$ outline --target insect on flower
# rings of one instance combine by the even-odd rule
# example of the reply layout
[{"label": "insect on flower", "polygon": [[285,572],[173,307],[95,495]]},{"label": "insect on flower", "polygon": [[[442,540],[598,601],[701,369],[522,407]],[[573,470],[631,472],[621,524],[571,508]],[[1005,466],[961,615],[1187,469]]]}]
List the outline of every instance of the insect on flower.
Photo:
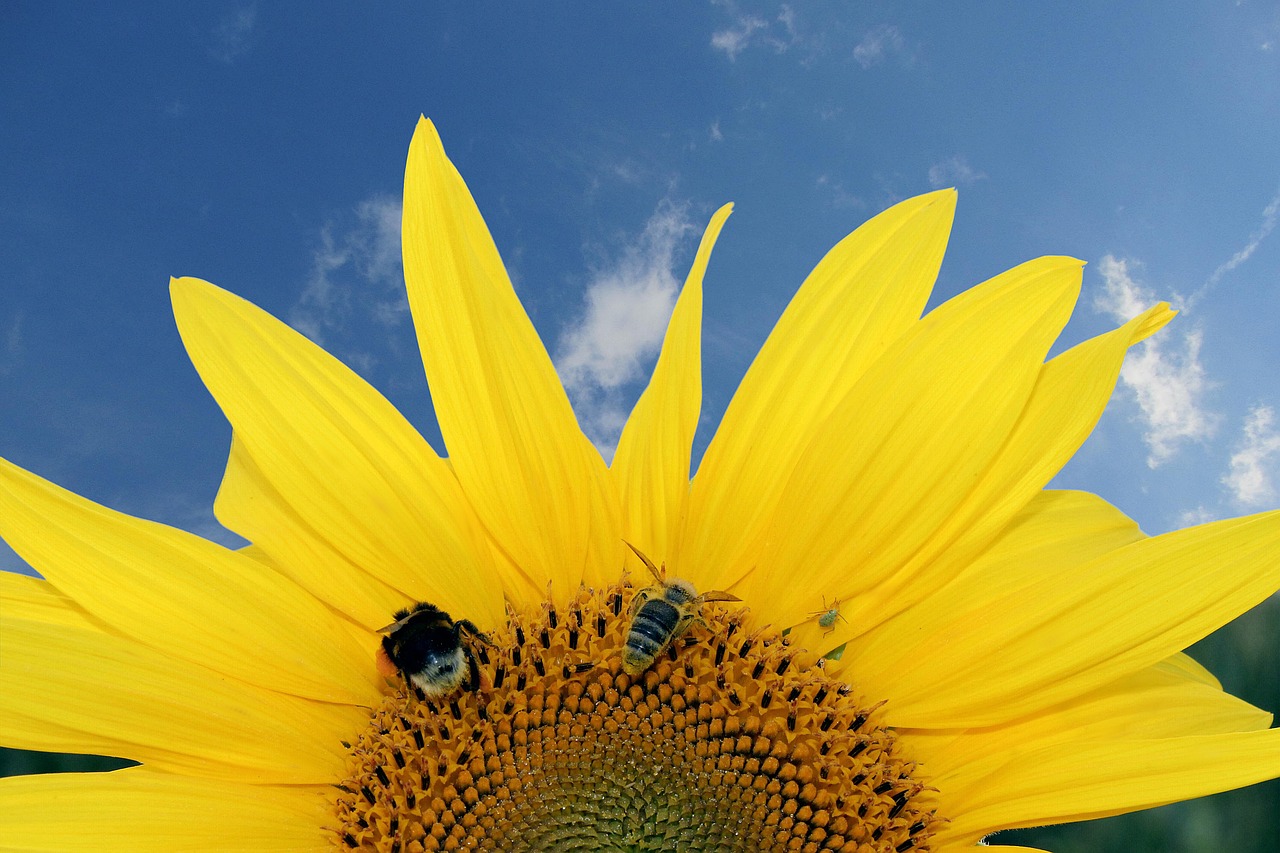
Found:
[{"label": "insect on flower", "polygon": [[818,625],[826,629],[824,636],[835,630],[837,620],[847,622],[849,621],[840,613],[840,599],[836,597],[828,607],[825,596],[824,595],[822,609],[808,614],[810,618],[817,617]]},{"label": "insect on flower", "polygon": [[416,689],[429,698],[445,696],[459,689],[466,677],[468,690],[475,692],[480,686],[479,670],[471,644],[477,642],[492,646],[490,639],[469,620],[453,620],[448,613],[428,602],[421,602],[395,613],[396,621],[378,631],[385,634],[378,652],[378,669],[383,676],[392,677],[398,672]]},{"label": "insect on flower", "polygon": [[623,651],[623,670],[633,676],[643,673],[670,644],[681,636],[696,622],[705,625],[700,615],[701,605],[708,601],[741,601],[739,597],[720,590],[699,594],[691,582],[678,578],[667,579],[665,565],[660,569],[654,566],[651,560],[633,545],[626,543],[647,567],[658,584],[637,591],[628,610],[631,621]]}]

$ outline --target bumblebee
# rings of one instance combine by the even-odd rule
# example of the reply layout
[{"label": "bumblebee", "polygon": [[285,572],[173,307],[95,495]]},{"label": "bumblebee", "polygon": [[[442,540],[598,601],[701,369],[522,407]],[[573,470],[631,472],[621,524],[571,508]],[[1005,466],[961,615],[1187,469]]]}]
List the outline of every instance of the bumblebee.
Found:
[{"label": "bumblebee", "polygon": [[458,690],[466,680],[468,690],[475,692],[480,686],[479,670],[472,647],[473,642],[492,646],[489,638],[468,620],[453,620],[448,613],[429,603],[422,602],[395,613],[396,621],[380,630],[384,635],[378,653],[378,671],[386,677],[393,677],[398,672],[426,698],[442,697]]},{"label": "bumblebee", "polygon": [[628,613],[631,620],[622,654],[623,671],[633,676],[643,673],[668,646],[686,632],[695,621],[705,625],[700,616],[701,605],[707,601],[740,601],[739,597],[724,591],[711,591],[700,595],[689,581],[677,578],[666,579],[665,564],[660,571],[638,548],[626,543],[631,550],[641,559],[657,581],[656,585],[639,590],[631,602]]}]

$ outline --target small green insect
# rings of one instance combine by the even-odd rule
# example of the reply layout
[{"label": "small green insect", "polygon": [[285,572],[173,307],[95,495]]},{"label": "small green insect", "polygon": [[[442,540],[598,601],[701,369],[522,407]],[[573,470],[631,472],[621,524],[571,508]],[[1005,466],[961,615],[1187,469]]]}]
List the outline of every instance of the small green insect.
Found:
[{"label": "small green insect", "polygon": [[823,609],[809,614],[810,617],[818,617],[817,621],[819,626],[828,629],[824,632],[824,636],[835,630],[837,620],[843,621],[847,623],[848,620],[840,613],[840,599],[835,598],[829,607],[824,596],[823,599]]}]

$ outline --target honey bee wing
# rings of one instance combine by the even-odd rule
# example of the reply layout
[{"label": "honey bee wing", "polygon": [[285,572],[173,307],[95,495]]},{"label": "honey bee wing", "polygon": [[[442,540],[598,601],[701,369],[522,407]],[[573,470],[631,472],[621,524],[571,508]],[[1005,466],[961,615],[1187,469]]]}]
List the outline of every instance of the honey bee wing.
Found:
[{"label": "honey bee wing", "polygon": [[378,629],[376,633],[384,634],[388,634],[392,633],[404,625],[409,620],[410,616],[406,616],[390,624]]}]

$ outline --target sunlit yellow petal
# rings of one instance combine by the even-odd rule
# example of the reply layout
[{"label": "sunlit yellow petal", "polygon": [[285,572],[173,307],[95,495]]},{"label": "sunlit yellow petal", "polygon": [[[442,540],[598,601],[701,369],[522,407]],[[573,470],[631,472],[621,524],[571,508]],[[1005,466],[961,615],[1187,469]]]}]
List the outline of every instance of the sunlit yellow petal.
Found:
[{"label": "sunlit yellow petal", "polygon": [[338,617],[294,583],[247,558],[183,531],[123,515],[91,502],[0,460],[0,533],[19,555],[90,613],[135,639],[178,657],[265,688],[332,702],[367,703],[376,695],[367,652],[331,638],[338,633]]},{"label": "sunlit yellow petal", "polygon": [[956,810],[952,804],[970,797],[972,786],[989,784],[988,775],[1023,762],[1026,756],[1054,746],[1068,752],[1075,744],[1106,740],[1122,741],[1257,731],[1270,727],[1272,715],[1187,674],[1184,654],[1113,682],[1072,701],[1006,725],[979,729],[949,730],[899,730],[900,735],[929,771],[931,779],[947,799],[946,811]]},{"label": "sunlit yellow petal", "polygon": [[[1155,663],[1194,642],[1264,599],[1280,585],[1280,567],[1274,557],[1280,541],[1280,512],[1213,523],[1134,542],[1100,554],[1083,551],[1093,539],[1086,527],[1046,529],[1043,540],[1017,531],[996,545],[955,583],[849,646],[848,671],[874,668],[873,682],[879,687],[892,669],[892,699],[886,711],[898,725],[918,727],[984,726],[1034,713]],[[1080,544],[1075,554],[1062,547],[1072,541]]]},{"label": "sunlit yellow petal", "polygon": [[955,192],[949,189],[907,200],[870,220],[833,248],[811,273],[778,322],[736,392],[702,460],[692,486],[688,522],[675,555],[681,571],[706,584],[723,585],[754,564],[746,535],[765,521],[809,436],[885,349],[920,318],[938,272],[955,209]]},{"label": "sunlit yellow petal", "polygon": [[[1042,575],[1065,574],[1096,557],[1140,540],[1143,536],[1136,523],[1102,499],[1089,493],[1069,491],[1044,491],[1022,510],[1000,537],[953,582],[898,617],[856,636],[849,644],[840,660],[832,663],[833,671],[855,673],[858,682],[874,693],[891,698],[887,712],[896,723],[899,710],[930,699],[931,688],[904,675],[915,667],[917,654],[945,654],[952,638],[936,620],[948,618],[954,606],[970,594],[977,600],[985,593],[997,598],[1005,588],[1026,586]],[[967,632],[980,632],[986,625],[986,616],[967,625]],[[835,636],[848,636],[849,628],[841,624]]]},{"label": "sunlit yellow petal", "polygon": [[1090,434],[1110,398],[1128,347],[1142,340],[1174,316],[1163,302],[1119,328],[1072,348],[1044,365],[1023,411],[991,465],[959,507],[891,581],[877,588],[877,605],[860,612],[867,621],[858,625],[864,631],[912,605],[913,597],[903,588],[931,589],[958,573],[962,567],[974,560],[1021,509],[1050,481]]},{"label": "sunlit yellow petal", "polygon": [[335,548],[328,538],[312,529],[298,514],[292,502],[273,487],[234,433],[226,469],[214,509],[223,524],[251,540],[270,543],[270,549],[254,544],[257,555],[328,605],[369,630],[376,630],[389,623],[388,615],[405,606],[407,595],[353,564]]},{"label": "sunlit yellow petal", "polygon": [[0,846],[12,853],[67,853],[72,850],[99,853],[247,853],[323,851],[332,849],[332,839],[321,830],[327,811],[322,789],[242,784],[179,777],[136,767],[110,773],[74,773],[0,778]]},{"label": "sunlit yellow petal", "polygon": [[[794,624],[815,608],[815,594],[833,595],[844,602],[848,624],[874,623],[896,575],[964,499],[997,454],[1024,407],[1049,348],[1069,316],[1080,286],[1080,262],[1064,258],[1045,258],[1022,265],[942,305],[895,342],[841,401],[804,451],[781,496],[772,519],[757,542],[759,567],[732,590],[749,600],[768,601],[781,624]],[[929,590],[915,588],[910,592],[918,597]]]},{"label": "sunlit yellow petal", "polygon": [[[257,473],[289,506],[311,535],[320,537],[354,566],[382,580],[414,600],[426,598],[492,626],[503,614],[502,597],[480,528],[448,467],[384,397],[327,353],[253,305],[205,282],[184,278],[171,287],[177,325],[193,362],[235,429],[239,454],[251,461]],[[273,555],[298,546],[278,539],[285,534],[300,535],[305,529],[278,530],[252,522],[258,507],[232,498],[265,491],[232,483],[218,509],[227,511],[227,523]],[[245,465],[228,468],[229,477],[243,472]]]},{"label": "sunlit yellow petal", "polygon": [[598,583],[621,567],[623,548],[617,500],[601,457],[581,432],[548,354],[517,298],[488,231],[465,184],[446,156],[433,124],[422,119],[412,141],[406,170],[402,243],[408,295],[437,415],[454,470],[488,531],[514,563],[534,577],[549,578],[562,592],[575,588],[583,577]]},{"label": "sunlit yellow petal", "polygon": [[999,778],[986,785],[975,784],[964,801],[953,804],[955,818],[939,833],[943,841],[971,842],[995,830],[1099,818],[1212,794],[1273,778],[1280,763],[1280,729],[1252,732],[1158,739],[1140,739],[1074,744],[1067,750],[1051,747],[1023,756],[1021,762],[1001,768]]},{"label": "sunlit yellow petal", "polygon": [[46,580],[0,570],[0,606],[8,618],[21,619],[84,630],[102,631],[104,627],[68,597]]},{"label": "sunlit yellow petal", "polygon": [[327,784],[341,770],[344,753],[340,743],[368,713],[352,706],[313,702],[259,688],[137,642],[107,633],[14,616],[0,607],[0,632],[5,646],[0,658],[0,734],[5,746],[56,752],[79,752],[131,758],[162,769],[215,779],[282,784]]},{"label": "sunlit yellow petal", "polygon": [[624,538],[656,560],[664,559],[689,490],[690,456],[701,405],[701,345],[702,281],[715,242],[733,207],[725,205],[713,216],[698,250],[695,261],[676,304],[653,375],[624,428],[610,469],[620,494]]}]

